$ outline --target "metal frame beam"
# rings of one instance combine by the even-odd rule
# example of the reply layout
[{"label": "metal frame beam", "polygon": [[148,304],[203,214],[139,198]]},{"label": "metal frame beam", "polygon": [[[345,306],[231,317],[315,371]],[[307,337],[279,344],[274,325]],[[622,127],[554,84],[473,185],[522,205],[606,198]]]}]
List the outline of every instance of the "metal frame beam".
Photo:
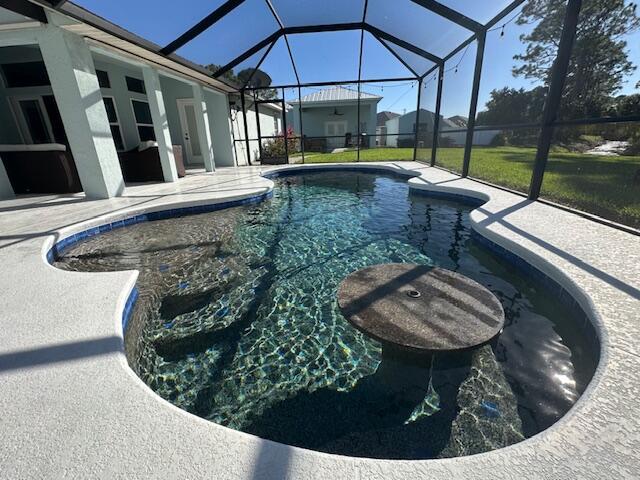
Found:
[{"label": "metal frame beam", "polygon": [[[291,49],[288,39],[287,34],[283,34],[283,35],[288,52],[296,80],[299,85],[300,81],[297,69]],[[272,0],[265,0],[266,3],[274,18],[280,27],[281,31],[285,31],[285,27],[276,10],[271,1]]]},{"label": "metal frame beam", "polygon": [[296,26],[286,27],[282,29],[282,34],[292,34],[313,33],[334,32],[341,31],[358,30],[364,28],[365,24],[362,22],[350,22],[346,23],[328,24]]},{"label": "metal frame beam", "polygon": [[420,109],[422,86],[423,80],[419,78],[418,82],[417,105],[416,112],[415,129],[414,144],[413,161],[415,162],[417,158],[418,144],[419,135],[420,127],[420,113],[421,107]]},{"label": "metal frame beam", "polygon": [[250,167],[252,165],[251,160],[250,144],[248,132],[247,111],[246,106],[245,93],[244,89],[240,91],[241,101],[241,106],[243,114],[243,121],[245,141],[246,148],[247,162]]},{"label": "metal frame beam", "polygon": [[[494,17],[488,22],[483,27],[484,31],[487,31],[497,24],[503,18],[514,10],[519,6],[527,0],[515,0]],[[475,33],[459,45],[457,47],[444,57],[444,61],[446,62],[471,43],[477,39],[479,33]]]},{"label": "metal frame beam", "polygon": [[503,18],[514,10],[519,6],[527,0],[514,0],[501,11],[485,24],[485,29],[489,29],[496,25]]},{"label": "metal frame beam", "polygon": [[484,26],[480,23],[466,16],[459,12],[433,0],[410,0],[414,3],[452,22],[469,30],[477,33],[483,30]]},{"label": "metal frame beam", "polygon": [[240,55],[227,64],[220,68],[212,74],[212,77],[217,78],[227,72],[231,70],[236,66],[243,61],[247,59],[264,48],[271,43],[275,43],[279,38],[282,34],[281,31],[278,31],[261,41],[256,44],[251,48]]},{"label": "metal frame beam", "polygon": [[370,25],[364,24],[363,28],[373,35],[382,38],[403,48],[409,51],[425,58],[437,64],[441,63],[443,59],[424,50],[410,43],[400,39],[384,31]]},{"label": "metal frame beam", "polygon": [[483,62],[486,39],[486,32],[481,32],[478,36],[476,57],[469,113],[467,124],[467,131],[463,163],[461,176],[464,177],[468,176],[472,146],[473,142],[475,122],[478,100],[481,75],[483,66]]},{"label": "metal frame beam", "polygon": [[403,59],[384,41],[378,37],[372,34],[372,36],[392,54],[399,62],[419,79],[420,75]]},{"label": "metal frame beam", "polygon": [[256,72],[262,64],[267,56],[275,45],[277,41],[277,39],[275,39],[267,49],[261,58],[256,66],[253,70],[248,78],[241,88],[243,89],[247,88]]},{"label": "metal frame beam", "polygon": [[204,18],[199,22],[160,50],[160,53],[164,55],[168,55],[174,52],[189,42],[202,33],[222,18],[239,6],[244,3],[245,0],[229,0]]},{"label": "metal frame beam", "polygon": [[[357,80],[347,80],[349,81],[319,82],[300,83],[300,87],[320,87],[325,86],[348,85],[357,83]],[[395,78],[373,79],[368,79],[362,83],[376,83],[391,82],[416,81],[416,77],[397,77]],[[274,85],[267,87],[255,87],[256,90],[284,88],[294,88],[298,86],[297,84],[287,84],[283,85]]]},{"label": "metal frame beam", "polygon": [[[356,161],[360,162],[361,136],[362,134],[361,129],[361,84],[362,62],[364,39],[365,30],[361,29],[361,34],[359,50],[358,73],[358,77],[357,90],[358,94],[357,99],[357,136],[356,143],[357,152]],[[362,23],[364,24],[366,18],[368,5],[368,0],[364,0]]]},{"label": "metal frame beam", "polygon": [[215,79],[230,70],[240,63],[259,51],[270,43],[276,40],[282,35],[310,33],[317,33],[356,30],[366,30],[375,37],[384,39],[437,64],[441,63],[443,59],[383,31],[362,22],[357,22],[353,23],[349,23],[322,25],[287,27],[275,32],[219,69],[212,75]]},{"label": "metal frame beam", "polygon": [[431,160],[430,165],[435,166],[436,159],[437,155],[437,151],[439,140],[439,130],[440,116],[442,96],[443,89],[444,71],[444,64],[441,64],[438,69],[438,74],[437,93],[435,110],[434,125]]},{"label": "metal frame beam", "polygon": [[[300,135],[301,148],[302,158],[302,163],[305,164],[305,147],[304,143],[305,137],[304,138],[302,107],[302,101],[301,88],[299,84],[298,87],[299,108],[298,109],[299,113]],[[283,91],[284,93],[284,88]]]},{"label": "metal frame beam", "polygon": [[553,124],[556,120],[561,101],[576,33],[579,15],[582,5],[582,0],[569,0],[567,5],[561,38],[559,43],[557,56],[553,65],[551,79],[543,113],[543,119],[530,186],[528,198],[534,201],[539,197],[546,167],[550,148],[555,128]]}]

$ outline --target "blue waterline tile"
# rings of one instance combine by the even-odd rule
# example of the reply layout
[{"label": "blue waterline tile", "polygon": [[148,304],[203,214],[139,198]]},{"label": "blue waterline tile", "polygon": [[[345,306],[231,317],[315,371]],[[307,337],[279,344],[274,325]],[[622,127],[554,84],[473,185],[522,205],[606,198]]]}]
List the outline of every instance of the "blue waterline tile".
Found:
[{"label": "blue waterline tile", "polygon": [[124,308],[122,316],[122,323],[123,331],[126,332],[127,325],[132,313],[139,294],[138,290],[135,286],[131,292],[125,304],[125,308]]},{"label": "blue waterline tile", "polygon": [[[47,259],[51,264],[70,246],[86,238],[118,228],[137,223],[166,219],[183,215],[212,212],[232,207],[256,203],[272,197],[273,191],[243,199],[146,213],[108,224],[101,225],[65,238],[56,243],[47,253]],[[584,318],[585,327],[589,330],[594,343],[594,351],[599,351],[599,339],[595,327],[584,311],[577,302],[564,287],[521,257],[472,230],[470,235],[473,239],[509,262],[524,273],[532,277],[546,288],[566,306],[576,313],[578,317]],[[262,175],[267,178],[274,178],[298,175],[302,173],[310,173],[332,171],[364,171],[399,176],[405,178],[413,175],[409,173],[405,174],[375,167],[320,167],[270,172]],[[428,197],[455,201],[475,207],[485,204],[484,200],[461,194],[439,191],[416,189],[410,189],[411,193]],[[123,313],[123,327],[125,327],[132,308],[138,295],[138,290],[134,288]],[[188,287],[188,282],[180,282],[179,289]]]}]

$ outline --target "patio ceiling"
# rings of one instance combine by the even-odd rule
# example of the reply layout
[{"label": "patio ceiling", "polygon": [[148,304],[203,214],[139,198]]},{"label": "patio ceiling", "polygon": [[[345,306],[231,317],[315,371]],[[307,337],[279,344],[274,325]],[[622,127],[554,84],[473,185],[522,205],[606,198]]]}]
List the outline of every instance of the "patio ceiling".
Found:
[{"label": "patio ceiling", "polygon": [[[198,65],[216,65],[211,76],[227,81],[225,73],[249,68],[257,70],[270,55],[283,55],[277,50],[285,51],[291,62],[292,85],[312,81],[300,67],[305,56],[305,42],[299,39],[313,33],[321,44],[323,38],[344,39],[344,51],[330,52],[335,56],[352,56],[356,52],[353,71],[357,73],[357,82],[361,80],[363,55],[372,54],[373,47],[364,48],[365,35],[373,37],[382,51],[397,60],[405,74],[392,77],[421,78],[430,73],[467,43],[474,40],[499,19],[521,4],[525,0],[498,0],[490,2],[471,2],[467,0],[225,0],[182,0],[178,9],[173,1],[139,0],[117,9],[102,0],[78,0],[74,2],[51,0],[49,4],[63,12],[78,15],[78,6],[157,44],[156,52],[171,58],[184,58]],[[351,78],[334,78],[335,81],[356,80],[355,75]]]}]

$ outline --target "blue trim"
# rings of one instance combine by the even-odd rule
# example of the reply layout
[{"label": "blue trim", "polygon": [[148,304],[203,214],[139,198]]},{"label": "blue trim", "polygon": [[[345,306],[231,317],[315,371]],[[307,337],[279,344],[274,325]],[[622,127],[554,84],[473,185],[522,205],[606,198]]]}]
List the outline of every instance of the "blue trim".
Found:
[{"label": "blue trim", "polygon": [[456,193],[440,191],[429,190],[410,187],[410,193],[420,196],[445,200],[450,200],[477,208],[488,201],[467,195]]},{"label": "blue trim", "polygon": [[270,191],[263,194],[253,196],[242,199],[202,205],[192,206],[146,213],[129,217],[88,229],[69,236],[55,243],[47,253],[46,256],[47,261],[52,264],[56,260],[67,250],[78,242],[102,233],[138,223],[149,221],[153,221],[196,214],[212,212],[233,207],[262,202],[262,201],[271,197],[274,193]]},{"label": "blue trim", "polygon": [[586,336],[592,343],[590,345],[594,352],[599,355],[600,349],[600,338],[596,328],[593,323],[584,310],[568,291],[558,282],[534,266],[518,255],[496,243],[472,229],[471,234],[472,239],[511,264],[522,273],[538,282],[548,291],[550,295],[556,298],[571,311],[574,316],[579,319]]},{"label": "blue trim", "polygon": [[133,287],[126,302],[122,315],[122,324],[123,332],[126,332],[127,325],[129,320],[131,316],[136,302],[139,295],[139,290],[135,287]]},{"label": "blue trim", "polygon": [[[471,228],[471,238],[518,269],[525,275],[534,279],[544,287],[552,296],[556,298],[578,318],[588,339],[592,341],[590,346],[597,355],[600,351],[600,338],[594,325],[584,310],[566,289],[559,283],[515,253],[499,245]],[[458,193],[411,188],[410,192],[426,197],[450,200],[469,205],[476,208],[487,202],[471,196]]]},{"label": "blue trim", "polygon": [[[238,206],[257,203],[269,198],[274,194],[270,192],[237,200],[151,212],[137,215],[89,229],[67,237],[55,243],[46,256],[48,262],[52,263],[71,246],[85,239],[107,231],[142,222],[159,220],[195,214],[212,212]],[[516,267],[522,272],[538,281],[555,297],[571,310],[573,314],[582,319],[583,328],[589,330],[587,336],[593,341],[592,348],[599,353],[600,349],[599,336],[595,327],[582,308],[566,289],[553,279],[516,254],[499,245],[472,229],[471,238]],[[329,167],[306,167],[285,169],[264,173],[263,177],[273,179],[273,178],[331,171],[367,172],[406,177],[413,177],[417,174],[400,172],[372,166],[353,167],[331,166]],[[427,197],[454,201],[474,207],[482,206],[486,201],[472,196],[456,193],[414,188],[410,187],[410,193]],[[123,314],[123,330],[125,330],[139,291],[134,287],[127,301]]]},{"label": "blue trim", "polygon": [[360,172],[380,174],[391,176],[398,176],[403,178],[410,177],[414,177],[420,174],[410,170],[405,172],[378,167],[374,166],[364,165],[360,167],[332,165],[324,167],[320,166],[308,167],[296,167],[266,172],[262,174],[263,177],[271,179],[282,177],[294,176],[306,174],[315,174],[330,171],[334,172],[338,171],[345,172]]}]

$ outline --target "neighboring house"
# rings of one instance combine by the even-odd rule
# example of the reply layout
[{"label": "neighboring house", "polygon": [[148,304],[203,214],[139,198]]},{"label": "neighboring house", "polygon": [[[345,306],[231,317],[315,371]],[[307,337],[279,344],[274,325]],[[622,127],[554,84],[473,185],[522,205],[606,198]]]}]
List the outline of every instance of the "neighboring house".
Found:
[{"label": "neighboring house", "polygon": [[[415,143],[416,121],[416,110],[391,119],[385,122],[387,133],[387,147],[413,147]],[[440,138],[445,140],[449,146],[464,146],[466,138],[467,119],[461,116],[446,118],[441,116],[439,122]],[[420,109],[419,121],[420,125],[418,143],[419,147],[431,145],[434,128],[435,113],[425,109]],[[489,145],[500,131],[495,129],[490,131],[474,131],[474,145]]]},{"label": "neighboring house", "polygon": [[400,116],[400,114],[393,112],[388,111],[384,111],[377,114],[376,132],[376,146],[387,146],[387,131],[386,122]]},{"label": "neighboring house", "polygon": [[[264,145],[269,140],[269,138],[284,134],[283,123],[283,115],[281,103],[261,103],[255,104],[250,96],[245,96],[245,106],[247,110],[247,136],[244,135],[244,119],[239,95],[231,95],[230,99],[232,132],[234,140],[234,147],[238,165],[248,165],[247,144],[245,139],[249,139],[249,151],[251,163],[256,162],[260,159],[259,137]],[[258,114],[256,117],[256,109]]]},{"label": "neighboring house", "polygon": [[468,118],[463,116],[457,115],[455,116],[449,117],[447,120],[458,128],[467,128],[468,122]]},{"label": "neighboring house", "polygon": [[366,146],[374,146],[377,121],[377,105],[382,97],[360,91],[360,129],[358,129],[358,91],[339,86],[326,89],[323,89],[305,96],[298,100],[289,102],[293,108],[289,113],[295,132],[300,135],[300,111],[302,115],[303,135],[308,139],[319,139],[324,143],[326,138],[325,150],[329,150],[354,145],[359,130],[365,138],[362,143]]}]

